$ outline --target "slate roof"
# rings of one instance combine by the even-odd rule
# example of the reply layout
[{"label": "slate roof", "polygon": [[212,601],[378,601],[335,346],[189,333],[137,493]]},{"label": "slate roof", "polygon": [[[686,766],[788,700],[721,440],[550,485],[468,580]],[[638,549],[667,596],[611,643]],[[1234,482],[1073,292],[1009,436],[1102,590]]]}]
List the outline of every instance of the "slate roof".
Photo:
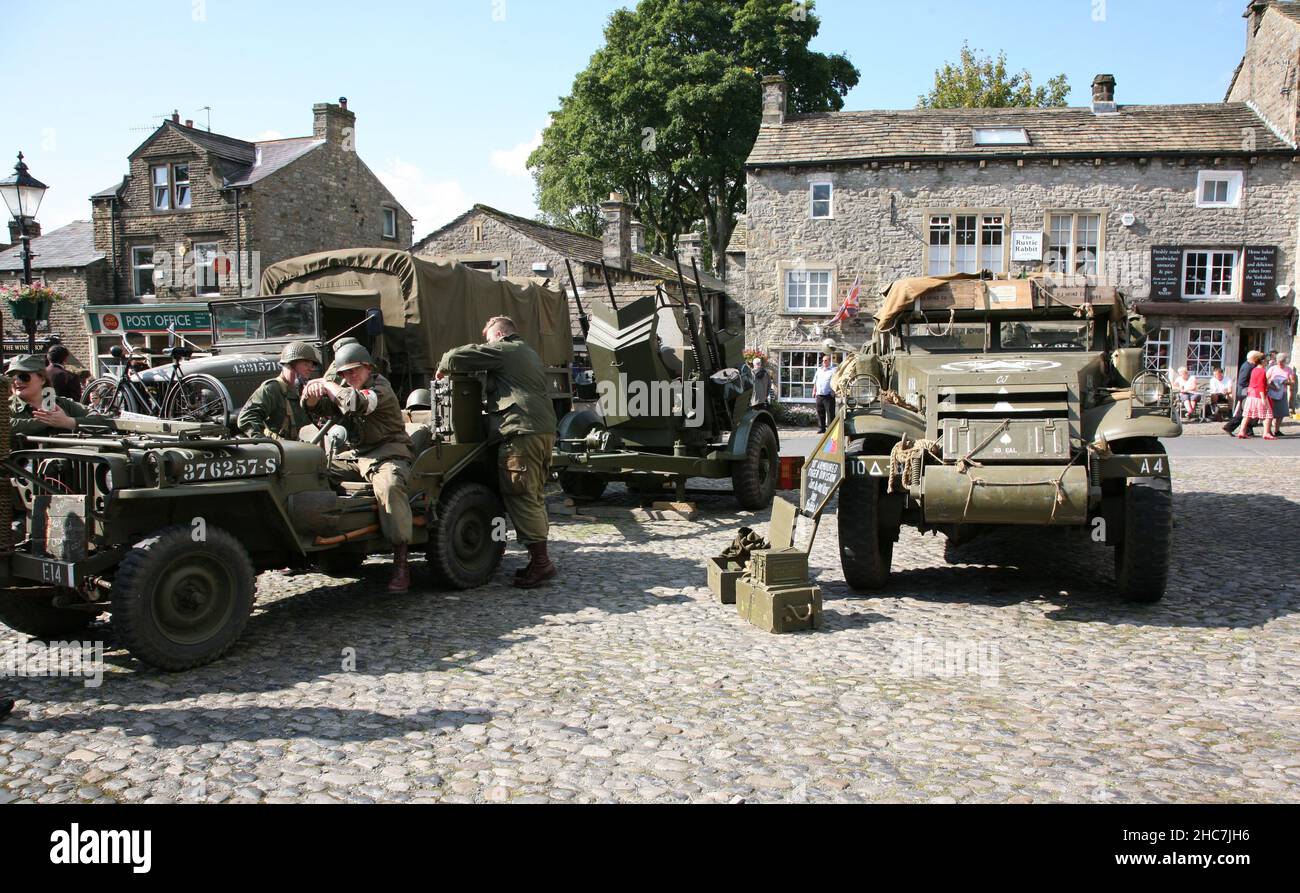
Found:
[{"label": "slate roof", "polygon": [[[428,235],[413,245],[411,251],[417,254],[425,246],[447,230],[459,224],[470,214],[477,211],[490,216],[528,238],[572,260],[599,266],[603,255],[603,244],[600,238],[518,216],[481,204],[475,204],[471,209]],[[632,257],[631,270],[637,275],[676,281],[676,267],[671,259],[644,253],[637,253]],[[704,288],[716,291],[726,291],[725,283],[701,269],[700,279]],[[688,263],[683,264],[683,276],[689,282],[694,283]]]},{"label": "slate roof", "polygon": [[325,143],[323,139],[312,137],[301,137],[259,142],[255,143],[254,163],[246,168],[231,175],[227,180],[227,186],[240,186],[249,185],[263,179]]},{"label": "slate roof", "polygon": [[[32,262],[34,271],[57,268],[80,268],[106,256],[94,249],[94,229],[92,221],[76,221],[32,239],[30,243],[33,255]],[[0,272],[22,271],[21,244],[0,251]]]},{"label": "slate roof", "polygon": [[[1167,105],[1120,105],[1116,115],[1096,115],[1088,108],[925,109],[821,113],[789,116],[784,124],[762,126],[746,165],[755,167],[894,159],[947,158],[1091,157],[1125,155],[1167,156],[1173,154],[1253,155],[1275,153],[1294,154],[1295,150],[1282,141],[1245,102]],[[1025,127],[1030,145],[975,146],[971,130],[975,127]],[[1243,128],[1254,129],[1256,146],[1249,153],[1242,149]]]},{"label": "slate roof", "polygon": [[1274,2],[1270,4],[1271,8],[1280,13],[1289,19],[1300,24],[1300,3],[1290,2]]},{"label": "slate roof", "polygon": [[743,216],[739,216],[737,220],[726,249],[726,253],[746,253],[747,249],[747,219]]}]

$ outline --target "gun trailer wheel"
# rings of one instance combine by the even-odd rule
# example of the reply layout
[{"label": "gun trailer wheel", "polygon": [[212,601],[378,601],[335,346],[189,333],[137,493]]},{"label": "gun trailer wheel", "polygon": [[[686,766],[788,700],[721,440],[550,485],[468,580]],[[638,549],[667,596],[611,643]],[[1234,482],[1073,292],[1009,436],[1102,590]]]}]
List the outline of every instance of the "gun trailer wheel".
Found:
[{"label": "gun trailer wheel", "polygon": [[599,499],[605,491],[607,486],[607,479],[599,473],[562,470],[559,474],[559,482],[562,490],[566,495],[576,499],[591,501]]},{"label": "gun trailer wheel", "polygon": [[735,464],[732,473],[733,487],[738,503],[742,509],[758,511],[768,507],[774,496],[779,475],[779,445],[775,431],[766,422],[755,422],[749,432],[744,458]]},{"label": "gun trailer wheel", "polygon": [[190,525],[168,527],[134,547],[121,562],[112,587],[112,625],[119,640],[141,661],[168,671],[184,670],[217,660],[240,637],[248,621],[254,602],[255,573],[247,552],[233,536],[209,524],[202,539],[195,541]]},{"label": "gun trailer wheel", "polygon": [[504,532],[505,508],[495,492],[481,483],[464,482],[445,491],[439,501],[436,518],[430,521],[426,557],[434,573],[445,584],[456,589],[474,588],[487,582],[495,572],[501,561],[506,547]]}]

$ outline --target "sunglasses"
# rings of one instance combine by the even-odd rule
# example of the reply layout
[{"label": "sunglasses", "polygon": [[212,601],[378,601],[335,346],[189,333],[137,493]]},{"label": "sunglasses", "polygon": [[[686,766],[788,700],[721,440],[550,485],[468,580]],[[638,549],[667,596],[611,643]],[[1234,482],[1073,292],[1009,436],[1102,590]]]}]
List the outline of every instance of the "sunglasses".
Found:
[{"label": "sunglasses", "polygon": [[17,373],[11,373],[11,377],[18,382],[23,383],[29,382],[33,377],[33,373],[25,372],[19,372]]}]

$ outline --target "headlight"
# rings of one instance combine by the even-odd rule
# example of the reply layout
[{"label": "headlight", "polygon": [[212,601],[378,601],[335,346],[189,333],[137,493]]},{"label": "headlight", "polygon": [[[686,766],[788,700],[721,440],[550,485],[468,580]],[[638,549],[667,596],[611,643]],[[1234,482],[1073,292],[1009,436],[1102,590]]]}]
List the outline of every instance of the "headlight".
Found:
[{"label": "headlight", "polygon": [[1132,392],[1135,399],[1143,405],[1152,406],[1161,403],[1167,396],[1169,389],[1162,377],[1149,373],[1143,373],[1134,380],[1132,387]]},{"label": "headlight", "polygon": [[850,401],[857,405],[869,405],[874,403],[879,399],[881,391],[880,383],[871,375],[860,375],[854,380],[850,393]]}]

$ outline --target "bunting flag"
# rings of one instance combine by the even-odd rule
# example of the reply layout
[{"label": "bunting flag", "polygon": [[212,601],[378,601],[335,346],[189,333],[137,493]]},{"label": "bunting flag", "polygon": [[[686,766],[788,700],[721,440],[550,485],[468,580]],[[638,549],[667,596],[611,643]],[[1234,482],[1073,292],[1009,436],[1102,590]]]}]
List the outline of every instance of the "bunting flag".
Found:
[{"label": "bunting flag", "polygon": [[856,316],[860,308],[859,300],[860,290],[860,275],[855,280],[841,307],[828,325],[834,325],[845,320]]}]

